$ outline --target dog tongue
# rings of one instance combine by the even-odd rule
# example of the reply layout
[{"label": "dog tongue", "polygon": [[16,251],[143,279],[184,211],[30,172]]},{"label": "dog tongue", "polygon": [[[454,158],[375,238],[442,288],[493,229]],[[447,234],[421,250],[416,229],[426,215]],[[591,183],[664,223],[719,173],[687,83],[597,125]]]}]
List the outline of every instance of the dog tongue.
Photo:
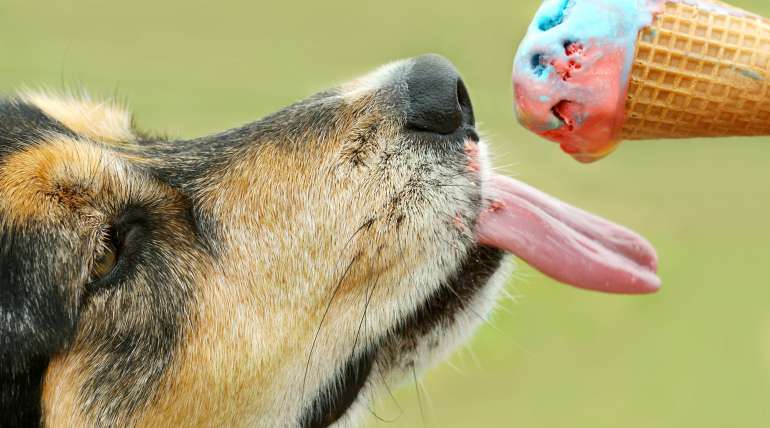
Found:
[{"label": "dog tongue", "polygon": [[644,238],[625,228],[571,206],[523,183],[507,177],[494,176],[488,181],[484,196],[490,200],[489,208],[479,216],[477,228],[477,238],[481,244],[511,252],[545,274],[561,282],[585,289],[611,293],[638,294],[656,292],[660,286],[660,280],[656,274],[658,265],[657,256],[654,249]]}]

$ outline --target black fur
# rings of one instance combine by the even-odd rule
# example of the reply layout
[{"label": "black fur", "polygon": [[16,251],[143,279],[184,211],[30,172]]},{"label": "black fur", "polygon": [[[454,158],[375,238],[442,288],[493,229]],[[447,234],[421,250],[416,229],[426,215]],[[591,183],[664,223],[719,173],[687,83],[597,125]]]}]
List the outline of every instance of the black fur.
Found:
[{"label": "black fur", "polygon": [[500,269],[505,253],[497,249],[480,246],[471,251],[458,270],[445,281],[444,285],[435,292],[431,298],[409,317],[403,321],[393,336],[402,338],[419,337],[428,333],[443,323],[448,325],[453,323],[454,317],[463,312],[468,301],[486,285],[494,273]]},{"label": "black fur", "polygon": [[56,133],[65,135],[74,136],[74,134],[58,122],[46,115],[37,107],[18,101],[0,100],[0,164],[4,157],[25,147],[40,141],[46,133]]},{"label": "black fur", "polygon": [[[80,251],[71,245],[73,241],[66,230],[48,227],[28,230],[0,230],[0,383],[4,385],[15,384],[15,387],[5,387],[0,390],[0,414],[9,416],[4,422],[9,426],[26,425],[40,419],[39,400],[30,400],[34,395],[39,395],[44,369],[50,357],[67,346],[74,334],[77,317],[76,296],[71,295],[66,288],[76,281],[82,269],[75,262]],[[67,258],[57,257],[63,253],[69,254]]]},{"label": "black fur", "polygon": [[42,390],[42,382],[44,374],[49,362],[47,357],[37,357],[27,361],[27,370],[17,373],[0,375],[0,427],[6,428],[27,427],[34,427],[39,425],[41,420],[40,397]]},{"label": "black fur", "polygon": [[[0,416],[0,427],[18,427],[35,426],[40,423],[40,396],[43,377],[50,355],[66,345],[74,330],[73,308],[66,308],[64,290],[57,286],[57,278],[51,276],[51,272],[37,272],[32,261],[38,249],[56,245],[54,235],[4,230],[4,221],[0,216]],[[0,166],[6,157],[40,140],[45,132],[67,132],[60,124],[50,118],[37,108],[20,102],[0,101]],[[34,287],[29,287],[28,279],[36,279]]]},{"label": "black fur", "polygon": [[349,360],[340,374],[331,381],[311,404],[298,425],[303,428],[325,428],[336,422],[342,417],[357,398],[360,391],[365,384],[371,372],[376,356],[376,347],[369,347],[358,356]]}]

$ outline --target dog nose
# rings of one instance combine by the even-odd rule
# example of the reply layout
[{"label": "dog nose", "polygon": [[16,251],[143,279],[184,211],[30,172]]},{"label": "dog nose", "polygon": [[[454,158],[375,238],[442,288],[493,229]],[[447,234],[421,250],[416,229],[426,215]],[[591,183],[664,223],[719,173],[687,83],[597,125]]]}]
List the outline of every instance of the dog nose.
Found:
[{"label": "dog nose", "polygon": [[452,63],[440,55],[430,54],[413,59],[413,64],[406,76],[408,91],[409,108],[407,114],[407,127],[416,130],[441,134],[451,134],[464,126],[475,126],[472,106],[468,92],[458,72]]}]

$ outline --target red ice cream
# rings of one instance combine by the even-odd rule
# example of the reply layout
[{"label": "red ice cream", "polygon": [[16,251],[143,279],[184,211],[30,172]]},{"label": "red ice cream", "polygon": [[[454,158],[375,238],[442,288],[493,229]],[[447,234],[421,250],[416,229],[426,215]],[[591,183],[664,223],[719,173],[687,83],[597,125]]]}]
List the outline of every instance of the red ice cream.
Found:
[{"label": "red ice cream", "polygon": [[531,131],[558,143],[565,152],[582,162],[593,162],[611,153],[620,140],[620,134],[625,118],[625,104],[636,41],[640,30],[651,24],[655,14],[663,6],[663,0],[545,0],[536,15],[516,55],[513,76],[515,108],[520,122]]}]

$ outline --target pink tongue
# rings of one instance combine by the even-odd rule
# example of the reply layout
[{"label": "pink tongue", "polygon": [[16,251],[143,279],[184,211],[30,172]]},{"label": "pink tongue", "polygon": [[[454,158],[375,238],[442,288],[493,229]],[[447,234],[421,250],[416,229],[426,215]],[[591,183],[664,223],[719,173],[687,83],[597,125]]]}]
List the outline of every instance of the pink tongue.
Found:
[{"label": "pink tongue", "polygon": [[658,265],[657,256],[653,248],[644,238],[625,228],[571,206],[525,184],[507,177],[496,175],[487,182],[486,198],[490,200],[490,207],[478,218],[477,237],[481,244],[511,252],[545,274],[559,281],[581,288],[611,293],[638,294],[656,292],[660,286],[660,280],[656,274]]}]

